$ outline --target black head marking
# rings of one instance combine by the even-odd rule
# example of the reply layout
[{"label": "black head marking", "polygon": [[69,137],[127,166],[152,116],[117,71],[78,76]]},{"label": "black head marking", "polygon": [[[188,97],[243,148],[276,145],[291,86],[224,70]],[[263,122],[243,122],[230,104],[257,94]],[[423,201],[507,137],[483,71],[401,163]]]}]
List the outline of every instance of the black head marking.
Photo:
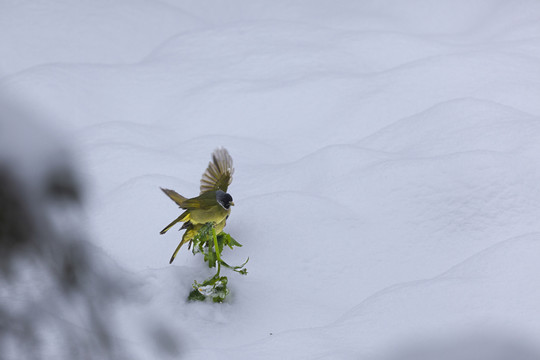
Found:
[{"label": "black head marking", "polygon": [[233,199],[231,195],[220,190],[219,189],[216,193],[216,198],[219,204],[224,208],[228,210],[230,208],[231,204],[233,201]]}]

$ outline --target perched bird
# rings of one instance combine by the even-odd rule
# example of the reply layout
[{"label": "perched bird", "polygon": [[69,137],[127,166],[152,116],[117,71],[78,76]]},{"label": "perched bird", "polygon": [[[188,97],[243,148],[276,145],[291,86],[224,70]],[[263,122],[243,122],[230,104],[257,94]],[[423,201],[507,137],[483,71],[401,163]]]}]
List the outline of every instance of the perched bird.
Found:
[{"label": "perched bird", "polygon": [[183,244],[190,242],[189,246],[191,246],[191,241],[202,227],[205,223],[213,223],[217,234],[221,232],[225,226],[228,217],[231,211],[230,207],[234,204],[232,196],[226,192],[232,180],[232,175],[234,171],[232,159],[228,152],[225,148],[219,148],[214,151],[212,155],[212,159],[202,177],[200,188],[200,195],[193,198],[186,198],[173,190],[165,189],[160,189],[185,211],[177,218],[163,229],[159,234],[164,234],[179,221],[184,223],[180,230],[186,229],[181,241],[170,259],[170,263],[172,263],[177,253]]}]

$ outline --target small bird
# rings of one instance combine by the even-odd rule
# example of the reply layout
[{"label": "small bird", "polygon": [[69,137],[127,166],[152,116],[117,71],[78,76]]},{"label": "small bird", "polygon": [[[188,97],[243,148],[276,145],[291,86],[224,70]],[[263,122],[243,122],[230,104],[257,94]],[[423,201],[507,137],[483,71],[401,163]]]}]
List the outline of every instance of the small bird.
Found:
[{"label": "small bird", "polygon": [[187,242],[191,245],[191,241],[197,234],[204,224],[209,223],[213,223],[217,234],[221,232],[226,225],[226,221],[231,211],[230,207],[234,205],[233,199],[231,195],[227,193],[228,187],[232,181],[232,175],[234,171],[232,159],[228,152],[225,148],[218,148],[212,154],[212,159],[202,177],[200,184],[200,195],[193,198],[186,198],[175,191],[161,188],[161,190],[185,211],[177,218],[163,229],[159,234],[164,234],[179,221],[184,223],[180,230],[186,230],[180,243],[173,254],[169,263],[173,262],[181,246]]}]

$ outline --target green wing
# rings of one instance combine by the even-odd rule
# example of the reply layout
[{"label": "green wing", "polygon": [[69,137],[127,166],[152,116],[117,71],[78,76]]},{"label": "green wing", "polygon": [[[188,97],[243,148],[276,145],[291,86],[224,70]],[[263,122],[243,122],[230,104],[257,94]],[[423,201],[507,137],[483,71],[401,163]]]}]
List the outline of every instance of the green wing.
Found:
[{"label": "green wing", "polygon": [[220,190],[227,192],[228,187],[232,181],[232,175],[234,171],[232,158],[225,148],[217,148],[212,155],[212,159],[202,177],[200,187],[200,192],[201,194],[212,191]]},{"label": "green wing", "polygon": [[181,204],[184,209],[192,210],[197,209],[201,209],[205,210],[217,205],[216,195],[216,191],[209,191],[203,193],[195,198],[187,199]]},{"label": "green wing", "polygon": [[177,204],[180,208],[189,210],[198,209],[206,209],[216,205],[216,195],[215,191],[206,192],[194,198],[188,199],[179,194],[173,190],[161,188],[162,191]]}]

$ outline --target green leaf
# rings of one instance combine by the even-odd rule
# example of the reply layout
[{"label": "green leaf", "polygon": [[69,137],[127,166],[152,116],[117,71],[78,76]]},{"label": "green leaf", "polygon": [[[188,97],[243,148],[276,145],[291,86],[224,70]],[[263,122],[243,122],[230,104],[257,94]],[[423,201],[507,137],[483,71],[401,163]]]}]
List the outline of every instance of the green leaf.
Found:
[{"label": "green leaf", "polygon": [[226,267],[236,272],[238,272],[244,275],[247,275],[247,269],[241,269],[248,263],[249,259],[249,256],[247,259],[242,265],[238,266],[231,266],[225,262],[226,261],[221,260],[221,264]]},{"label": "green leaf", "polygon": [[223,237],[217,237],[218,248],[220,253],[222,253],[223,249],[224,241]]},{"label": "green leaf", "polygon": [[202,294],[196,289],[195,289],[190,292],[188,297],[188,301],[203,301],[207,298]]},{"label": "green leaf", "polygon": [[231,248],[231,250],[233,246],[241,247],[243,246],[234,239],[234,238],[229,235],[230,240],[229,241],[229,245]]},{"label": "green leaf", "polygon": [[226,297],[229,293],[227,286],[228,280],[226,276],[220,277],[216,275],[200,283],[194,280],[193,288],[188,297],[188,301],[202,301],[209,297],[211,297],[214,302],[223,302]]},{"label": "green leaf", "polygon": [[224,232],[221,232],[218,236],[218,240],[220,240],[224,243],[222,244],[229,246],[232,250],[233,248],[233,246],[242,247],[242,245],[236,241],[233,237],[228,234]]},{"label": "green leaf", "polygon": [[208,264],[209,268],[217,267],[216,266],[216,264],[218,260],[215,252],[210,252],[207,254],[205,254],[204,259]]}]

